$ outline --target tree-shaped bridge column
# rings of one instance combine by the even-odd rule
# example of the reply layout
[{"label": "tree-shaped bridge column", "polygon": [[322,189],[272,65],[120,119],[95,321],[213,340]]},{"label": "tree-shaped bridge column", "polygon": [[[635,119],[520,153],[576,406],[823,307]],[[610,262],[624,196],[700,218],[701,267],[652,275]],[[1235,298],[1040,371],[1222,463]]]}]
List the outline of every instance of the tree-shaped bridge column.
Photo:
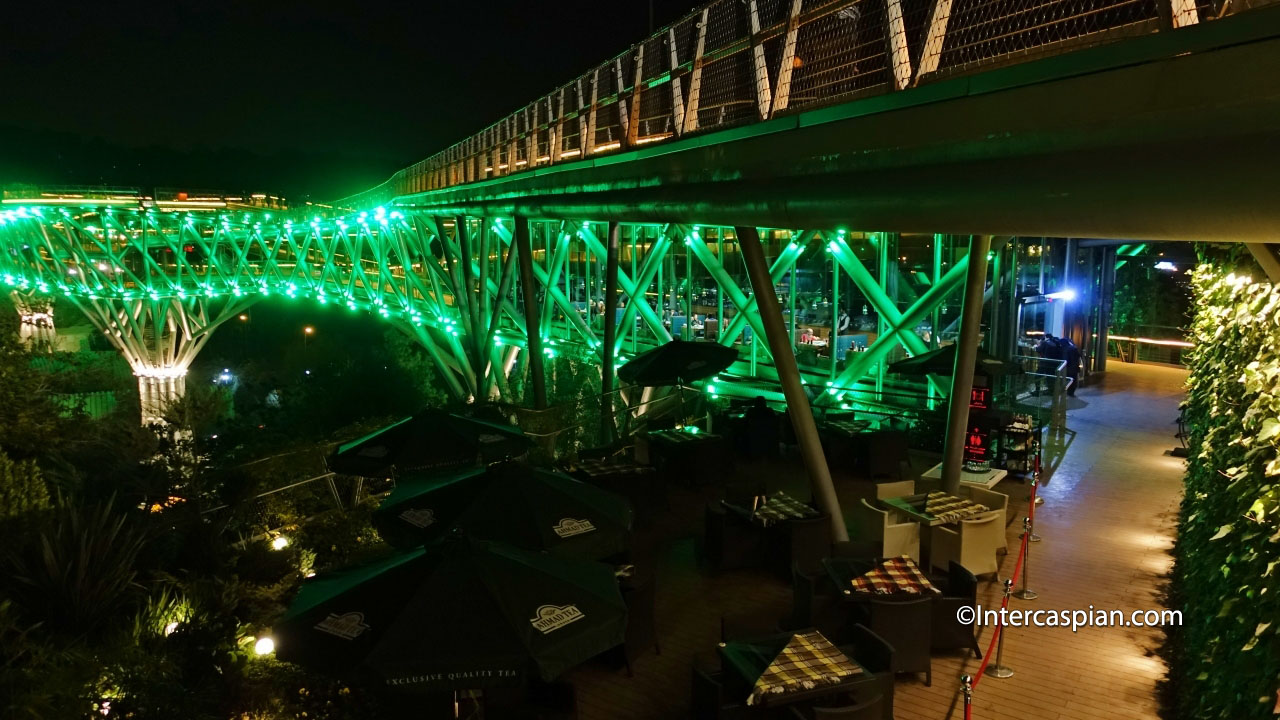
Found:
[{"label": "tree-shaped bridge column", "polygon": [[250,298],[217,299],[176,297],[139,299],[74,299],[78,306],[124,356],[138,378],[141,407],[141,420],[144,425],[162,422],[166,408],[184,395],[186,375],[191,364],[216,327],[245,309],[251,302]]},{"label": "tree-shaped bridge column", "polygon": [[11,292],[11,297],[20,317],[19,331],[21,340],[25,343],[41,346],[51,347],[55,339],[55,331],[52,301],[49,297],[27,291],[15,290]]}]

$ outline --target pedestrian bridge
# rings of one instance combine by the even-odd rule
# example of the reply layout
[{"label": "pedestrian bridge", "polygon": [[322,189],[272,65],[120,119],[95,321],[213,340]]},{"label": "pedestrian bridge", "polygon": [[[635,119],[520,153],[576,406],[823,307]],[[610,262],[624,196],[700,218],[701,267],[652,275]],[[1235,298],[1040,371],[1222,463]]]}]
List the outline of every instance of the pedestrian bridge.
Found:
[{"label": "pedestrian bridge", "polygon": [[[803,377],[834,403],[893,403],[884,375],[885,360],[931,347],[957,323],[973,237],[992,245],[991,298],[1007,296],[1020,263],[1037,262],[1007,245],[1014,235],[1269,242],[1280,219],[1273,195],[1280,158],[1280,7],[1213,0],[718,0],[483,130],[365,192],[329,204],[279,209],[228,196],[47,189],[6,194],[0,217],[0,281],[19,294],[27,321],[45,323],[48,296],[65,295],[127,356],[140,380],[147,417],[181,388],[190,362],[218,324],[260,299],[331,304],[382,316],[416,337],[433,357],[447,386],[461,399],[513,396],[509,378],[546,354],[608,359],[681,336],[737,346],[742,359],[732,371],[745,386],[777,377],[743,248],[757,233]],[[621,308],[605,314],[603,298],[621,295]]]}]

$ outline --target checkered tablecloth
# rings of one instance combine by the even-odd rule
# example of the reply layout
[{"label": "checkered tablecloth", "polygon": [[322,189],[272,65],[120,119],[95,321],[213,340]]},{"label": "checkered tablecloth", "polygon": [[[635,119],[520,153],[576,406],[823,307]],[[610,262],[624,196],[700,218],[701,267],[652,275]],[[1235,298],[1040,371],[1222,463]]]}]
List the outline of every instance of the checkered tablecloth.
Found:
[{"label": "checkered tablecloth", "polygon": [[927,579],[914,560],[906,556],[901,556],[886,560],[878,567],[863,575],[852,580],[854,591],[880,595],[933,593],[940,594],[940,590]]},{"label": "checkered tablecloth", "polygon": [[943,492],[930,492],[927,497],[924,510],[926,514],[946,523],[953,523],[988,511],[988,507],[967,499],[956,497]]},{"label": "checkered tablecloth", "polygon": [[747,701],[747,705],[757,705],[767,695],[781,695],[813,689],[822,685],[838,684],[847,678],[861,674],[863,669],[855,664],[818,631],[795,634],[777,657],[766,669],[755,683]]},{"label": "checkered tablecloth", "polygon": [[799,519],[816,517],[818,513],[806,504],[799,501],[784,493],[780,492],[770,498],[751,515],[752,519],[766,526],[778,521],[792,519]]},{"label": "checkered tablecloth", "polygon": [[620,461],[608,458],[577,460],[575,470],[591,477],[600,477],[612,475],[639,475],[653,472],[653,467],[641,465],[625,461]]},{"label": "checkered tablecloth", "polygon": [[831,434],[839,435],[847,437],[852,437],[866,431],[870,426],[870,422],[863,420],[828,420],[821,423],[821,429]]}]

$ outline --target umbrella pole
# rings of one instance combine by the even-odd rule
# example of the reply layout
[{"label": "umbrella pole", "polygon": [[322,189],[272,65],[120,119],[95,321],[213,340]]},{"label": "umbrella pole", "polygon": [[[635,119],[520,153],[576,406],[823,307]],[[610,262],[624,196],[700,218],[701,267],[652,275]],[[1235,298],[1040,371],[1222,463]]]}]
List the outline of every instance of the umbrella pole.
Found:
[{"label": "umbrella pole", "polygon": [[808,398],[802,386],[798,367],[782,317],[780,308],[756,227],[736,227],[736,233],[749,276],[768,343],[786,399],[788,410],[816,499],[821,510],[829,515],[832,526],[832,540],[839,542],[848,542],[848,533],[835,491]]},{"label": "umbrella pole", "polygon": [[682,378],[677,378],[678,408],[679,416],[678,420],[680,429],[684,427],[686,419],[685,409],[683,403],[683,391],[684,387]]}]

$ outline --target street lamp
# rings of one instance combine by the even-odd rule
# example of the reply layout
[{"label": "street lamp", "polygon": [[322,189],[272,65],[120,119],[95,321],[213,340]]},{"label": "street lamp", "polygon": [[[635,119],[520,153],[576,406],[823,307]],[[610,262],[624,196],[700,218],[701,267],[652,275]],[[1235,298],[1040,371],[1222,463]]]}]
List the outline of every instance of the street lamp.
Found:
[{"label": "street lamp", "polygon": [[303,327],[304,343],[304,352],[307,347],[308,338],[313,334],[315,330],[313,326],[308,325]]}]

